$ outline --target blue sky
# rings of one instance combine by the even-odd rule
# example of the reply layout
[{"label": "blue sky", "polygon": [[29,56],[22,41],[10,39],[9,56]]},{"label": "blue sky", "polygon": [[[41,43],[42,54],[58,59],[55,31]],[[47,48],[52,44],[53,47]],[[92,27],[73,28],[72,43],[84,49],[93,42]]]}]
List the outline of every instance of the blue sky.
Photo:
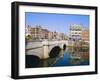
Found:
[{"label": "blue sky", "polygon": [[70,33],[69,32],[69,29],[71,24],[82,24],[84,27],[89,28],[89,16],[87,15],[81,15],[67,14],[57,14],[43,13],[38,13],[30,12],[26,12],[25,15],[25,20],[26,26],[29,25],[35,26],[36,25],[40,25],[44,27],[42,28],[45,28],[49,30],[49,31],[53,31],[62,32],[66,34]]}]

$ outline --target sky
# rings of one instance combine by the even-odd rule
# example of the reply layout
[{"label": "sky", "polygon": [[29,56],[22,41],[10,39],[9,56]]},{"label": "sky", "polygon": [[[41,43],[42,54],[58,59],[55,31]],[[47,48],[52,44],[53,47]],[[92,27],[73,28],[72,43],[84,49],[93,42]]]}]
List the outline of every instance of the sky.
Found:
[{"label": "sky", "polygon": [[36,25],[41,25],[43,28],[48,29],[48,30],[53,32],[54,31],[58,32],[62,32],[66,34],[68,34],[69,33],[70,25],[75,24],[82,24],[85,28],[89,28],[89,16],[87,15],[82,15],[68,14],[57,14],[51,13],[53,14],[49,13],[41,13],[29,12],[25,12],[25,22],[26,26],[29,25],[33,26],[34,27]]}]

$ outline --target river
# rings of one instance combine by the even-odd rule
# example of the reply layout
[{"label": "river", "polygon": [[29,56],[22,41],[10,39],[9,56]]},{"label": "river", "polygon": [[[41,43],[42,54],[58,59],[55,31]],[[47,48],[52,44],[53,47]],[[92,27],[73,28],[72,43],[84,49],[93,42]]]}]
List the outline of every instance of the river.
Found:
[{"label": "river", "polygon": [[[87,48],[82,49],[84,48],[78,48],[68,47],[64,50],[61,50],[57,57],[53,58],[43,59],[39,60],[41,61],[38,63],[39,64],[34,67],[30,67],[32,68],[39,67],[54,67],[69,66],[76,66],[89,65],[89,49]],[[34,63],[34,58],[33,61]]]}]

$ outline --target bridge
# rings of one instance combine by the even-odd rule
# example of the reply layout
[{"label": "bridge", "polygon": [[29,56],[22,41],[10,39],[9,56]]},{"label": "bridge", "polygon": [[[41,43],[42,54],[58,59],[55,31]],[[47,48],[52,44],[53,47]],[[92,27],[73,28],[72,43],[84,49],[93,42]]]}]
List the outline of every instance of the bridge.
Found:
[{"label": "bridge", "polygon": [[[50,55],[49,55],[53,48],[57,47],[56,46],[60,48],[60,49],[64,49],[64,46],[68,46],[68,41],[66,40],[62,40],[58,41],[56,40],[52,41],[44,40],[42,41],[31,41],[26,43],[25,52],[26,50],[26,55],[33,55],[37,56],[41,59],[44,59],[49,58]],[[55,51],[56,51],[56,50],[55,49]]]}]

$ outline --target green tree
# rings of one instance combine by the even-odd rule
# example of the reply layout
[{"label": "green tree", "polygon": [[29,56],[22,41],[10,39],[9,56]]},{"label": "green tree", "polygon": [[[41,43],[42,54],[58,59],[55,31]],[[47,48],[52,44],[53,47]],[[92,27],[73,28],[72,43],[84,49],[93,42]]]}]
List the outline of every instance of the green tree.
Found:
[{"label": "green tree", "polygon": [[24,38],[27,40],[32,40],[32,36],[30,35],[28,35]]}]

